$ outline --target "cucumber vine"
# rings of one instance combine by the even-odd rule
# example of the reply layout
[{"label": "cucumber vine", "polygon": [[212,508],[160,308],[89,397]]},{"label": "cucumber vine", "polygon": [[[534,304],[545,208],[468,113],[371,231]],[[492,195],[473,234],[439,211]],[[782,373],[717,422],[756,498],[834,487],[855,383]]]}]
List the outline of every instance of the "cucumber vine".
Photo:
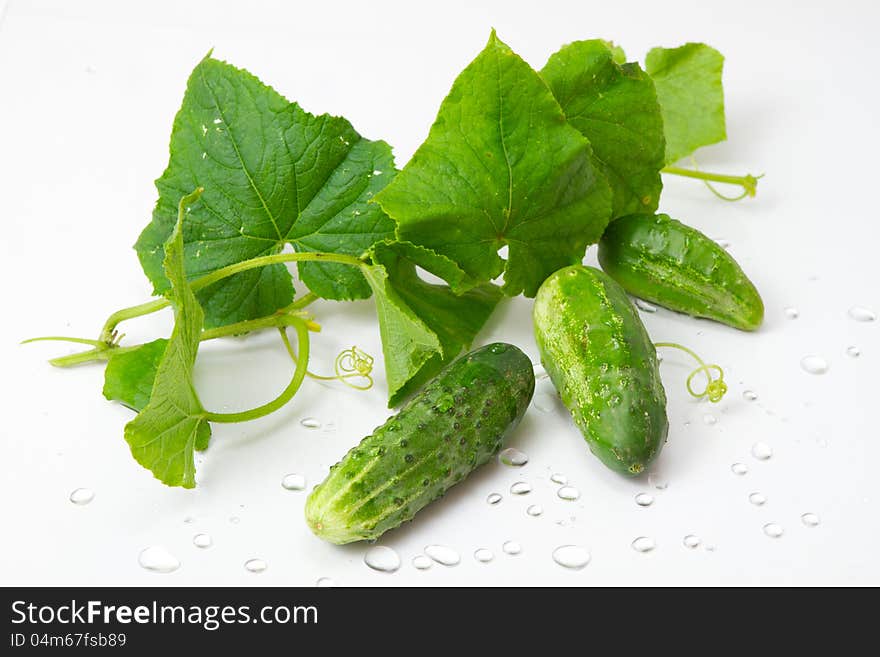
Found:
[{"label": "cucumber vine", "polygon": [[[338,354],[331,375],[309,371],[310,334],[321,329],[307,309],[317,299],[344,301],[374,297],[390,406],[398,404],[469,347],[503,296],[533,296],[547,276],[583,258],[587,245],[598,242],[611,221],[636,213],[653,213],[658,209],[664,173],[741,186],[746,197],[755,195],[758,177],[713,174],[673,165],[699,148],[726,139],[721,75],[723,56],[704,43],[652,50],[643,64],[625,61],[624,50],[600,39],[571,43],[552,55],[538,72],[492,33],[486,46],[456,79],[423,145],[400,171],[387,142],[363,138],[344,117],[308,113],[251,74],[207,55],[193,70],[171,134],[169,164],[157,183],[158,201],[134,248],[157,298],[110,313],[96,339],[56,336],[28,340],[68,341],[89,348],[49,361],[62,369],[91,362],[106,362],[104,395],[139,412],[124,430],[134,458],[167,485],[195,486],[194,451],[207,448],[213,422],[243,422],[275,411],[291,400],[307,377],[363,390],[372,386],[373,358],[354,346]],[[265,330],[276,330],[295,368],[288,386],[273,400],[247,411],[223,414],[204,409],[193,384],[192,370],[200,342]],[[123,323],[170,307],[175,315],[171,336],[138,345],[124,344]],[[701,363],[688,380],[690,394],[717,402],[725,388],[720,367]],[[710,379],[704,393],[693,391],[692,379],[700,371]],[[296,297],[290,263],[308,292]],[[444,281],[430,284],[418,275],[422,268]]]}]

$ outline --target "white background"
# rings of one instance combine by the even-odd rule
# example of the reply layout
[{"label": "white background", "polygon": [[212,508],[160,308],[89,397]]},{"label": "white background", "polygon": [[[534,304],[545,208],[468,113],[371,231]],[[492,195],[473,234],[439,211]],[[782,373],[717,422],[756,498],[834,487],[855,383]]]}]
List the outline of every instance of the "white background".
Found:
[{"label": "white background", "polygon": [[[6,9],[0,28],[0,270],[4,306],[0,337],[2,419],[0,584],[243,584],[310,585],[327,576],[339,585],[880,584],[877,471],[880,454],[877,410],[880,322],[854,322],[846,312],[857,304],[880,311],[877,192],[877,3],[865,2],[693,2],[356,3],[158,2],[0,2]],[[561,406],[549,414],[532,407],[511,442],[531,457],[521,470],[489,464],[402,529],[381,539],[403,557],[399,572],[383,575],[363,565],[364,545],[333,547],[311,536],[301,516],[306,493],[283,490],[279,481],[290,471],[305,475],[311,489],[346,450],[387,417],[382,366],[377,367],[377,385],[367,393],[310,382],[284,411],[254,423],[216,427],[193,491],[165,488],[133,461],[121,434],[130,412],[101,398],[102,367],[54,370],[45,359],[73,350],[64,344],[17,345],[22,338],[50,333],[94,337],[109,311],[145,300],[150,290],[130,246],[148,220],[156,196],[152,182],[166,166],[169,130],[190,70],[212,46],[216,56],[245,67],[308,110],[345,115],[363,135],[391,142],[401,167],[420,143],[454,77],[484,45],[491,27],[537,69],[562,43],[581,38],[612,38],[640,61],[650,47],[702,40],[724,52],[729,142],[699,152],[702,167],[728,172],[766,172],[757,198],[734,204],[721,203],[697,182],[668,178],[660,209],[724,240],[763,294],[767,312],[762,330],[753,335],[664,311],[643,315],[653,339],[683,342],[725,368],[731,390],[717,407],[688,399],[683,384],[691,363],[670,352],[661,368],[669,398],[670,437],[655,469],[669,484],[664,491],[614,475],[593,458]],[[208,408],[246,408],[270,398],[286,383],[290,367],[273,335],[205,347],[198,363],[198,388]],[[314,339],[313,369],[329,369],[336,351],[355,343],[378,357],[381,353],[372,303],[320,303],[312,308],[325,330]],[[530,301],[504,302],[477,341],[510,340],[538,360],[530,328]],[[410,559],[433,543],[451,546],[463,555],[460,566],[416,571]],[[167,547],[183,564],[171,574],[150,573],[137,565],[139,551],[152,544]],[[582,571],[566,571],[551,560],[552,549],[568,542],[589,548],[593,561]],[[124,325],[130,342],[168,334],[170,317],[166,313]],[[582,494],[576,503],[557,499],[551,473],[563,472]],[[826,375],[808,375],[798,364],[806,354],[819,354],[831,364]],[[95,490],[93,503],[76,507],[67,497],[78,486]],[[761,463],[749,454],[756,440],[773,446],[773,458]],[[658,548],[644,555],[629,547],[637,536],[652,536]],[[507,492],[516,480],[529,481],[534,491],[520,499]],[[262,574],[247,573],[242,564],[254,556],[269,563]],[[773,520],[785,529],[782,538],[768,539],[761,528]],[[471,555],[482,546],[495,552],[495,561],[481,565]],[[511,538],[524,547],[518,557],[503,554],[500,545]],[[643,491],[655,495],[654,505],[640,509],[633,497]],[[197,531],[214,537],[211,549],[193,547]],[[799,517],[817,513],[822,524],[807,529]],[[703,540],[693,551],[681,543],[691,532]],[[754,490],[768,497],[763,508],[748,503]],[[300,426],[303,417],[319,418],[322,430]],[[491,491],[505,495],[497,507],[484,502]],[[529,504],[542,504],[543,517],[526,516]],[[748,475],[733,475],[733,462],[747,463]],[[850,344],[862,349],[860,358],[844,354]],[[798,308],[799,318],[787,319],[785,307]],[[756,402],[743,399],[746,388],[759,394]],[[537,394],[552,392],[545,380]]]}]

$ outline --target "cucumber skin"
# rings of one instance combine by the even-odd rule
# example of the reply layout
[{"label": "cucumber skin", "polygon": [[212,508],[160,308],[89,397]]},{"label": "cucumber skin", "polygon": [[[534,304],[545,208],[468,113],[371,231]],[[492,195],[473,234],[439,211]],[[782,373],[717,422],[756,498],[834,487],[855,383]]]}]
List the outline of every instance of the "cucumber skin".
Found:
[{"label": "cucumber skin", "polygon": [[660,377],[655,348],[625,290],[606,274],[592,267],[575,265],[560,270],[544,281],[536,296],[533,312],[535,335],[544,367],[592,451],[607,467],[621,474],[633,476],[642,472],[659,453],[667,437],[666,395]]},{"label": "cucumber skin", "polygon": [[500,448],[505,438],[519,423],[532,398],[535,383],[532,362],[518,347],[503,343],[495,343],[473,351],[450,364],[433,379],[394,416],[390,418],[331,468],[329,476],[310,493],[305,510],[307,523],[317,536],[335,544],[375,539],[413,517],[422,508],[445,493],[449,488],[492,457]]},{"label": "cucumber skin", "polygon": [[638,214],[620,218],[609,225],[599,243],[598,256],[602,269],[633,295],[677,311],[714,320],[745,331],[755,331],[763,322],[764,306],[758,291],[729,253],[701,232],[663,214],[655,215]]}]

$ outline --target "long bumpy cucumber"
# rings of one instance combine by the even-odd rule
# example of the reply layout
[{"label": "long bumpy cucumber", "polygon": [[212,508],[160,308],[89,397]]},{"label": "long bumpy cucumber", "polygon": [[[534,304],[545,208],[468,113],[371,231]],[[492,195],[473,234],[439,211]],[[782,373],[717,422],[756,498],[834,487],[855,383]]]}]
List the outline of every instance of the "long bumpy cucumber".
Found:
[{"label": "long bumpy cucumber", "polygon": [[495,343],[473,351],[450,364],[433,379],[394,416],[346,454],[342,461],[331,467],[329,476],[311,492],[304,510],[308,524],[317,536],[336,544],[372,539],[410,519],[420,510],[489,459],[498,451],[507,435],[516,427],[529,405],[535,386],[532,362],[517,347],[503,343]]},{"label": "long bumpy cucumber", "polygon": [[755,287],[729,253],[701,232],[663,214],[651,215],[640,214],[620,218],[609,225],[599,243],[598,257],[602,268],[631,294],[680,312],[715,320],[742,330],[756,330],[762,322],[764,313],[763,301]]},{"label": "long bumpy cucumber", "polygon": [[592,451],[606,466],[622,474],[635,475],[643,471],[660,451],[668,433],[665,392],[661,382],[655,349],[637,313],[624,289],[608,276],[595,268],[577,265],[562,269],[546,279],[536,296],[533,312],[535,334],[544,367]]}]

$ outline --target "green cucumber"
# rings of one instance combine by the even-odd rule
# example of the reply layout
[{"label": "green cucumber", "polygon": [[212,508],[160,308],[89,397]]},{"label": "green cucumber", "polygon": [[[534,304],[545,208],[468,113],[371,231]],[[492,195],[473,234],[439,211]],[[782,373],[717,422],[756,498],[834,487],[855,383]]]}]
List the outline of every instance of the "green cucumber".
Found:
[{"label": "green cucumber", "polygon": [[533,365],[528,357],[514,345],[495,343],[473,351],[450,364],[433,379],[394,416],[349,451],[343,459],[331,468],[328,477],[311,492],[305,507],[306,521],[318,537],[337,544],[373,539],[409,520],[420,510],[493,456],[500,448],[506,436],[516,427],[529,405],[534,389]]},{"label": "green cucumber", "polygon": [[533,308],[534,330],[543,365],[593,453],[610,469],[626,475],[638,475],[658,455],[667,437],[666,395],[661,382],[655,348],[625,290],[606,274],[592,267],[576,265],[561,269],[544,281],[537,294]]},{"label": "green cucumber", "polygon": [[717,243],[702,233],[664,214],[654,215],[639,214],[620,218],[609,225],[599,243],[598,256],[602,268],[631,294],[671,309],[698,317],[708,318],[748,332],[761,326],[764,313],[763,302],[757,290],[731,255]]}]

